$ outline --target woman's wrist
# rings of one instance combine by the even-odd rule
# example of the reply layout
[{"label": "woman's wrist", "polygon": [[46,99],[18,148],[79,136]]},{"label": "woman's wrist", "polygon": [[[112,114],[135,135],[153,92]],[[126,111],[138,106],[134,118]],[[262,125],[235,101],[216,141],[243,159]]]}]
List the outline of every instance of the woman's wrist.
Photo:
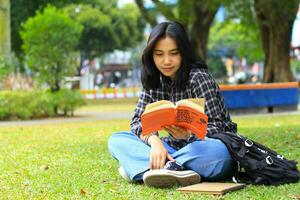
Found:
[{"label": "woman's wrist", "polygon": [[151,146],[152,146],[152,144],[156,141],[160,141],[160,138],[155,134],[151,134],[148,139],[147,142],[148,145]]},{"label": "woman's wrist", "polygon": [[176,137],[176,136],[171,133],[169,133],[170,136],[176,139],[181,140],[186,140],[187,141],[191,138],[192,134],[181,135]]},{"label": "woman's wrist", "polygon": [[149,143],[149,139],[153,136],[157,136],[155,137],[159,138],[158,135],[158,133],[156,132],[154,133],[152,133],[148,135],[144,136],[142,140],[143,140],[145,144],[150,145],[152,145]]}]

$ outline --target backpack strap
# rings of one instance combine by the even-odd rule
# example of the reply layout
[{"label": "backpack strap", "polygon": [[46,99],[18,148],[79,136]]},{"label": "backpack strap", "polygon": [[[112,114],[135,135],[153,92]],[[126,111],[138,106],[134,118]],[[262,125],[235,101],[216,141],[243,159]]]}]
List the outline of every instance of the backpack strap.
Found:
[{"label": "backpack strap", "polygon": [[257,162],[257,169],[261,170],[265,168],[266,166],[271,165],[274,163],[274,162],[271,156],[267,156],[267,157],[264,158],[266,159],[263,159]]}]

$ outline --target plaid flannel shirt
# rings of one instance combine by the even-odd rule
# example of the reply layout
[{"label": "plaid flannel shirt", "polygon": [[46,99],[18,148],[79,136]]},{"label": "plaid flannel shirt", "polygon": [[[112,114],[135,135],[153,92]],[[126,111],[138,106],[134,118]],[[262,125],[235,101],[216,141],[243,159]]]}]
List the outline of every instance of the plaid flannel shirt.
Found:
[{"label": "plaid flannel shirt", "polygon": [[[231,132],[237,132],[236,124],[232,122],[228,112],[224,105],[224,101],[220,93],[219,87],[213,78],[209,73],[207,69],[193,68],[190,73],[189,83],[184,91],[181,91],[174,87],[175,86],[171,83],[161,81],[161,87],[155,89],[147,90],[143,90],[141,94],[135,110],[135,112],[131,122],[131,132],[135,134],[139,137],[142,131],[142,127],[140,118],[145,109],[146,105],[160,100],[168,100],[174,103],[182,99],[193,98],[205,98],[205,113],[208,117],[207,136],[218,133]],[[198,139],[193,133],[190,138],[186,140],[174,138],[172,135],[170,135],[161,139],[177,150],[183,147],[189,143],[194,141]]]}]

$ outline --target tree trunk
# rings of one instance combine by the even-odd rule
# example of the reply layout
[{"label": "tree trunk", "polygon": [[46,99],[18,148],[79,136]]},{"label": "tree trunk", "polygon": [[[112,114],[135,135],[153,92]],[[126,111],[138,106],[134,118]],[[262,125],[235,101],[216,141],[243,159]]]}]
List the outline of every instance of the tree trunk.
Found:
[{"label": "tree trunk", "polygon": [[271,28],[270,33],[269,55],[268,55],[266,63],[267,63],[266,68],[266,73],[264,73],[264,76],[263,81],[266,82],[283,82],[292,81],[293,79],[292,73],[290,67],[289,55],[290,49],[291,31],[285,31],[287,32],[276,30],[276,28]]},{"label": "tree trunk", "polygon": [[262,37],[262,41],[264,53],[265,53],[264,70],[263,82],[281,82],[292,81],[293,79],[292,73],[290,67],[290,54],[290,47],[292,28],[294,20],[295,19],[299,3],[298,0],[292,0],[288,2],[283,1],[279,0],[267,1],[254,0],[254,6]]},{"label": "tree trunk", "polygon": [[59,79],[61,68],[60,70],[60,65],[61,64],[57,63],[53,66],[53,80],[52,80],[49,82],[48,83],[50,87],[52,93],[54,93],[60,91],[61,88],[60,83],[60,77]]},{"label": "tree trunk", "polygon": [[209,35],[209,30],[206,25],[205,25],[198,21],[195,21],[192,26],[193,26],[192,30],[191,31],[191,42],[196,53],[201,59],[205,61],[207,57],[207,46]]},{"label": "tree trunk", "polygon": [[9,60],[10,58],[11,46],[10,27],[10,1],[8,0],[0,0],[0,28],[1,26],[0,33],[0,56],[2,56]]},{"label": "tree trunk", "polygon": [[[263,22],[267,19],[266,18],[263,13],[256,13],[256,15],[258,22],[261,35],[261,41],[263,49],[265,56],[265,58],[268,58],[269,56],[269,51],[270,37],[269,39],[270,34],[269,25],[268,27],[265,23],[261,23]],[[268,66],[267,59],[264,59],[264,66]],[[265,68],[265,72],[267,70],[269,70]]]},{"label": "tree trunk", "polygon": [[203,1],[198,0],[194,0],[193,3],[193,7],[194,17],[192,22],[191,35],[191,41],[194,49],[197,54],[201,59],[205,61],[207,57],[207,45],[209,37],[209,29],[220,6],[220,3],[217,3],[209,5]]}]

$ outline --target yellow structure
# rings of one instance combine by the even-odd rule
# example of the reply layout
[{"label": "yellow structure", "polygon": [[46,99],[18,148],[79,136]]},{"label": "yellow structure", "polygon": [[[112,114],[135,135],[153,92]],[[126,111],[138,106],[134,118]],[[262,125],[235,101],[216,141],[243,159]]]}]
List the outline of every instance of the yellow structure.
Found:
[{"label": "yellow structure", "polygon": [[10,23],[10,0],[0,0],[0,55],[5,57],[10,58],[11,46],[11,42]]}]

